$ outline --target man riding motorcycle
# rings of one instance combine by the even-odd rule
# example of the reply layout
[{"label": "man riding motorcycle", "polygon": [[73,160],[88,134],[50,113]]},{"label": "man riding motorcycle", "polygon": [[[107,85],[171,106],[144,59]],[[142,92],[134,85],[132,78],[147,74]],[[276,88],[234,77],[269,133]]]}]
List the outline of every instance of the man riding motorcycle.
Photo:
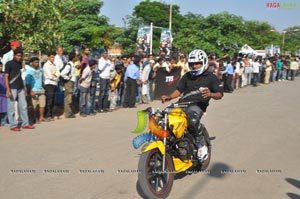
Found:
[{"label": "man riding motorcycle", "polygon": [[[163,103],[165,102],[183,95],[179,101],[192,101],[196,103],[190,105],[186,108],[184,110],[188,117],[189,124],[188,125],[189,132],[193,133],[198,147],[198,159],[202,162],[206,160],[208,156],[208,149],[205,143],[204,137],[200,131],[200,120],[203,114],[206,110],[209,104],[209,100],[212,98],[219,101],[223,96],[223,87],[221,83],[217,77],[213,73],[208,70],[208,58],[205,52],[199,49],[196,49],[189,53],[188,62],[190,71],[185,74],[181,79],[178,84],[176,90],[170,95],[163,95],[161,99]],[[194,91],[198,91],[202,91],[198,94]],[[193,96],[193,92],[197,94]]]}]

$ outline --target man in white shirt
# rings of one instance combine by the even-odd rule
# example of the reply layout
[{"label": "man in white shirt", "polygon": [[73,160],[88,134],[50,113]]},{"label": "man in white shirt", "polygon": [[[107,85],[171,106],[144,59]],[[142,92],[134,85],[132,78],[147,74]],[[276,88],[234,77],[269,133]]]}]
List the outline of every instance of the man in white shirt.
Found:
[{"label": "man in white shirt", "polygon": [[240,84],[240,64],[241,66],[240,61],[241,61],[240,58],[236,61],[235,66],[235,72],[234,70],[235,74],[235,89],[238,89]]},{"label": "man in white shirt", "polygon": [[148,64],[143,68],[140,79],[141,79],[142,86],[141,93],[141,99],[142,103],[143,103],[147,104],[148,102],[148,96],[147,96],[149,93],[149,76],[150,72],[153,67],[155,63],[155,61],[150,59],[149,64]]},{"label": "man in white shirt", "polygon": [[297,62],[297,58],[293,58],[293,62],[292,60],[290,68],[291,74],[291,81],[294,81],[296,74],[299,69],[299,63]]},{"label": "man in white shirt", "polygon": [[166,71],[169,72],[171,71],[171,59],[170,58],[166,58],[165,62],[163,62],[162,67],[165,68]]},{"label": "man in white shirt", "polygon": [[252,66],[253,66],[253,86],[257,86],[257,85],[259,74],[260,63],[258,62],[258,58],[256,58]]},{"label": "man in white shirt", "polygon": [[64,65],[65,64],[67,63],[67,59],[66,58],[63,54],[64,53],[64,49],[62,47],[58,47],[56,50],[56,54],[54,59],[54,63],[59,71]]},{"label": "man in white shirt", "polygon": [[46,115],[47,121],[52,121],[54,120],[54,116],[55,96],[57,88],[59,73],[55,64],[54,63],[55,52],[50,52],[48,55],[48,61],[44,64],[43,68],[45,81],[44,80],[46,99]]},{"label": "man in white shirt", "polygon": [[109,88],[111,73],[112,72],[114,71],[114,68],[110,60],[109,59],[107,52],[103,52],[101,57],[98,62],[98,68],[100,71],[100,92],[98,98],[98,112],[107,112],[109,111],[108,102],[109,92]]}]

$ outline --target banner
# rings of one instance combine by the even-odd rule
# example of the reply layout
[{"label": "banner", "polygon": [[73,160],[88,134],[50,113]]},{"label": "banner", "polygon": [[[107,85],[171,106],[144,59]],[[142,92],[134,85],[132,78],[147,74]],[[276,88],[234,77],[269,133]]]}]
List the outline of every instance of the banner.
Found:
[{"label": "banner", "polygon": [[175,67],[169,72],[167,72],[165,68],[162,67],[157,69],[155,80],[155,84],[154,99],[160,99],[162,95],[169,95],[175,90],[179,80],[180,80],[181,70],[181,68],[179,67]]},{"label": "banner", "polygon": [[274,52],[273,50],[274,54],[280,54],[281,50],[280,52],[280,46],[276,45],[275,47],[274,45]]},{"label": "banner", "polygon": [[277,46],[267,46],[265,49],[265,51],[266,55],[273,56],[277,54],[280,54],[280,46],[276,45]]},{"label": "banner", "polygon": [[137,37],[136,50],[136,54],[144,55],[148,53],[150,45],[151,34],[150,31],[150,26],[140,26],[138,30]]},{"label": "banner", "polygon": [[160,53],[164,53],[169,56],[171,52],[172,46],[172,42],[173,40],[171,32],[169,29],[170,28],[162,28],[161,36],[160,41]]}]

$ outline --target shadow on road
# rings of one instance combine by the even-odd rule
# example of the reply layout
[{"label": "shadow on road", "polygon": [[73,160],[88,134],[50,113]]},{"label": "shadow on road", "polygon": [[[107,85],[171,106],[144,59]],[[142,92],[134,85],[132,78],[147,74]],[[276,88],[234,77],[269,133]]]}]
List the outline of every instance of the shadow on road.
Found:
[{"label": "shadow on road", "polygon": [[300,188],[300,181],[290,178],[286,178],[286,181],[292,185],[298,188],[299,190]]},{"label": "shadow on road", "polygon": [[288,195],[290,199],[300,199],[300,195],[299,195],[292,193],[287,193],[287,195]]},{"label": "shadow on road", "polygon": [[[228,171],[231,169],[230,166],[223,163],[215,163],[207,170],[203,172],[207,172],[207,175],[202,175],[202,178],[200,175],[199,181],[195,183],[185,192],[188,194],[184,195],[184,198],[188,198],[191,199],[196,196],[198,192],[200,192],[208,182],[209,181],[209,177],[218,178],[224,178],[228,175]],[[197,175],[197,171],[193,174]]]},{"label": "shadow on road", "polygon": [[[300,181],[290,178],[286,178],[286,181],[297,188],[300,189]],[[288,195],[290,199],[300,199],[300,195],[299,195],[292,193],[287,193],[287,195]]]},{"label": "shadow on road", "polygon": [[201,173],[208,173],[209,176],[214,177],[218,177],[216,178],[223,177],[226,175],[226,171],[230,170],[230,167],[228,165],[221,163],[215,163],[211,168],[204,171],[200,171],[193,167],[185,172],[180,173],[175,175],[175,180],[178,180],[184,178],[185,176],[190,175]]}]

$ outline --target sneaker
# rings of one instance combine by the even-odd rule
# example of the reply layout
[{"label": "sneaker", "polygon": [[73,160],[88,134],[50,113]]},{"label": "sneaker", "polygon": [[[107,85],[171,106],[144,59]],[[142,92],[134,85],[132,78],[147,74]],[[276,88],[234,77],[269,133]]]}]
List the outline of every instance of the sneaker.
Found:
[{"label": "sneaker", "polygon": [[17,127],[14,127],[9,130],[13,131],[21,131],[21,129]]},{"label": "sneaker", "polygon": [[21,127],[24,129],[32,129],[36,128],[32,125],[26,125]]},{"label": "sneaker", "polygon": [[197,155],[199,160],[201,161],[199,162],[204,162],[208,157],[208,149],[206,145],[203,146],[199,148],[198,149]]},{"label": "sneaker", "polygon": [[76,118],[76,116],[74,115],[69,115],[71,116],[69,116],[65,117],[70,119],[71,118]]}]

